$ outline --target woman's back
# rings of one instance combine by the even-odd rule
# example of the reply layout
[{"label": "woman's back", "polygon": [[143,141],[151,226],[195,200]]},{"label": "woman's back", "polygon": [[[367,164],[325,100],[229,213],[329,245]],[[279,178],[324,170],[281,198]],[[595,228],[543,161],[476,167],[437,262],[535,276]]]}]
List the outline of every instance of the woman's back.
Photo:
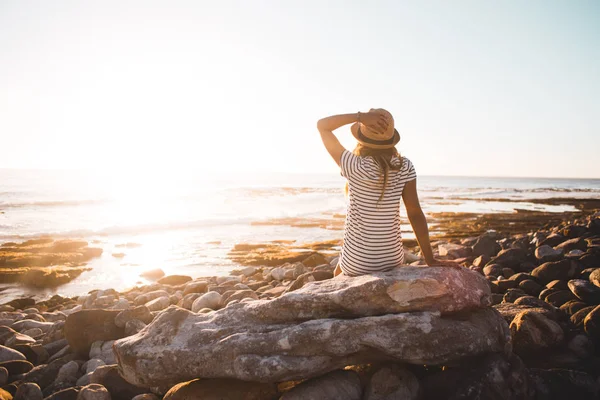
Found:
[{"label": "woman's back", "polygon": [[397,169],[389,168],[387,182],[382,196],[384,182],[382,169],[373,157],[359,157],[346,150],[341,154],[341,173],[348,181],[348,205],[343,245],[340,260],[340,266],[344,274],[353,276],[388,270],[402,264],[404,260],[400,224],[400,202],[405,183],[416,178],[415,170],[409,159],[394,157],[390,163],[401,168]]}]

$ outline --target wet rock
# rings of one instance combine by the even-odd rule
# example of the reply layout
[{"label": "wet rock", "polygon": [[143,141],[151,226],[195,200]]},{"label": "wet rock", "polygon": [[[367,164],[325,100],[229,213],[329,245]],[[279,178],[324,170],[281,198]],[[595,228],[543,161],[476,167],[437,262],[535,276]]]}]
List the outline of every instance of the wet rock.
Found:
[{"label": "wet rock", "polygon": [[539,261],[543,263],[547,262],[558,261],[563,258],[563,251],[559,249],[555,249],[547,245],[543,245],[536,248],[535,252],[535,256]]},{"label": "wet rock", "polygon": [[171,276],[166,276],[158,280],[157,283],[165,285],[175,286],[184,284],[193,280],[190,276],[180,275],[169,275]]},{"label": "wet rock", "polygon": [[531,391],[528,384],[525,366],[518,356],[512,355],[508,358],[500,354],[493,354],[471,360],[462,364],[458,367],[448,369],[442,372],[436,373],[426,377],[420,382],[424,392],[423,399],[432,400],[465,399],[505,400],[512,399],[529,399]]},{"label": "wet rock", "polygon": [[566,259],[554,262],[547,262],[534,269],[531,274],[537,278],[544,282],[549,282],[555,280],[567,280],[573,278],[577,270],[577,263],[571,260]]},{"label": "wet rock", "polygon": [[234,400],[238,399],[251,400],[264,400],[276,398],[277,392],[275,385],[262,383],[248,382],[230,379],[196,379],[191,381],[180,383],[172,387],[165,395],[163,400],[189,400],[193,399],[214,400]]},{"label": "wet rock", "polygon": [[355,371],[344,371],[338,370],[310,380],[303,382],[281,396],[281,400],[335,400],[339,399],[354,400],[361,400],[362,396],[362,389],[360,379]]},{"label": "wet rock", "polygon": [[211,291],[204,294],[195,300],[192,305],[191,310],[193,312],[197,312],[201,309],[205,308],[209,308],[215,310],[220,308],[222,300],[222,295],[215,291]]},{"label": "wet rock", "polygon": [[564,339],[564,333],[560,325],[540,313],[533,311],[523,311],[515,316],[510,326],[511,334],[513,341],[514,350],[516,354],[526,354],[530,352],[543,349],[557,345]]},{"label": "wet rock", "polygon": [[416,400],[419,398],[420,388],[419,381],[410,371],[395,364],[390,364],[377,369],[370,377],[364,391],[363,400],[382,400],[395,399]]},{"label": "wet rock", "polygon": [[120,312],[116,310],[83,310],[69,315],[65,323],[64,333],[69,345],[74,352],[81,355],[87,355],[93,342],[98,341],[103,341],[120,338],[124,336],[124,329],[115,325],[115,318]]},{"label": "wet rock", "polygon": [[14,397],[14,400],[43,400],[43,396],[42,392],[40,388],[37,384],[33,383],[22,383],[18,388]]},{"label": "wet rock", "polygon": [[139,320],[147,324],[153,320],[153,316],[148,308],[144,304],[143,306],[139,306],[132,309],[124,310],[119,313],[115,318],[114,323],[118,328],[124,328],[127,322],[133,319]]},{"label": "wet rock", "polygon": [[[272,382],[313,377],[358,361],[388,359],[392,358],[401,362],[435,364],[486,351],[501,351],[507,344],[508,329],[500,315],[493,309],[472,309],[489,305],[489,288],[483,277],[466,269],[404,267],[388,272],[351,278],[345,277],[310,283],[296,291],[273,300],[239,303],[209,314],[196,314],[174,307],[165,310],[139,334],[116,341],[114,347],[123,376],[131,382],[154,389],[160,392],[176,383],[192,378],[230,377],[245,380]],[[471,310],[469,314],[454,318],[454,312]],[[194,351],[186,351],[177,343],[185,343]],[[334,357],[330,354],[332,348],[336,348]],[[325,351],[331,355],[321,356]]]},{"label": "wet rock", "polygon": [[531,384],[535,391],[535,398],[540,400],[579,399],[594,399],[598,397],[599,391],[598,381],[588,374],[584,372],[560,369],[552,369],[548,370],[533,368],[528,369]]}]

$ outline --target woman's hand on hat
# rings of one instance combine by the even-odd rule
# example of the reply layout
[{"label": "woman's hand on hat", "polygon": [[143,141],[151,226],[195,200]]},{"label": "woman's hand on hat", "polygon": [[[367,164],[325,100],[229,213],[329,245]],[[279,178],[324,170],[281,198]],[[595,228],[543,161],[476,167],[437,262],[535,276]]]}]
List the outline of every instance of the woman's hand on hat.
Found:
[{"label": "woman's hand on hat", "polygon": [[388,129],[388,122],[384,115],[379,113],[371,112],[366,113],[360,113],[360,122],[365,125],[371,128],[380,134],[384,132]]}]

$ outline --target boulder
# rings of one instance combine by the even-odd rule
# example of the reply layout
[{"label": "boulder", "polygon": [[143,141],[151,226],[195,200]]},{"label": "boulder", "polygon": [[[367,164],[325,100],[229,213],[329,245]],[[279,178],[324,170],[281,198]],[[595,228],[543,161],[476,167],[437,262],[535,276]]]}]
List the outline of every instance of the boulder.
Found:
[{"label": "boulder", "polygon": [[79,311],[69,315],[65,323],[64,330],[65,337],[74,352],[87,357],[92,343],[96,341],[104,341],[123,337],[124,333],[123,329],[115,325],[115,318],[120,312],[116,310],[108,310],[94,309]]},{"label": "boulder", "polygon": [[230,379],[197,379],[180,383],[172,387],[165,395],[163,400],[190,400],[194,399],[211,400],[236,400],[240,399],[249,400],[266,400],[275,399],[277,395],[277,390],[274,384],[241,381]]},{"label": "boulder", "polygon": [[311,379],[301,383],[290,390],[281,396],[280,400],[336,400],[340,399],[351,400],[362,400],[362,388],[360,378],[356,372],[349,370],[337,370],[316,378]]},{"label": "boulder", "polygon": [[235,304],[209,314],[197,314],[173,306],[159,314],[152,323],[136,335],[116,341],[114,347],[121,374],[130,382],[162,392],[179,382],[195,378],[232,378],[251,381],[274,382],[315,377],[350,364],[368,361],[394,360],[417,364],[440,364],[483,352],[507,350],[509,334],[508,327],[496,310],[485,308],[490,302],[489,288],[484,278],[470,270],[439,267],[403,267],[387,272],[351,278],[342,276],[329,280],[309,283],[302,288],[275,299]]},{"label": "boulder", "polygon": [[566,259],[560,260],[562,261],[547,262],[534,269],[531,274],[543,282],[549,282],[555,280],[567,280],[573,278],[577,270],[577,266],[576,262]]}]

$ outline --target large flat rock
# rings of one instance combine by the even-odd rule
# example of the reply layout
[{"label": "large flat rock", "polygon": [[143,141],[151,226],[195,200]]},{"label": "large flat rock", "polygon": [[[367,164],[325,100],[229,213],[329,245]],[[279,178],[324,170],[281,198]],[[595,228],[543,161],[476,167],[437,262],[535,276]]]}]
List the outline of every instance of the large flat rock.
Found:
[{"label": "large flat rock", "polygon": [[128,382],[163,393],[177,383],[197,378],[229,378],[262,382],[276,382],[313,377],[347,365],[391,359],[414,364],[443,364],[481,353],[503,351],[510,348],[510,335],[507,324],[496,310],[487,307],[490,295],[487,283],[483,277],[465,269],[406,267],[389,272],[353,278],[345,277],[311,283],[296,291],[272,300],[263,300],[235,304],[210,314],[198,314],[176,307],[171,307],[159,314],[151,324],[135,335],[116,341],[114,347],[121,373]]}]

